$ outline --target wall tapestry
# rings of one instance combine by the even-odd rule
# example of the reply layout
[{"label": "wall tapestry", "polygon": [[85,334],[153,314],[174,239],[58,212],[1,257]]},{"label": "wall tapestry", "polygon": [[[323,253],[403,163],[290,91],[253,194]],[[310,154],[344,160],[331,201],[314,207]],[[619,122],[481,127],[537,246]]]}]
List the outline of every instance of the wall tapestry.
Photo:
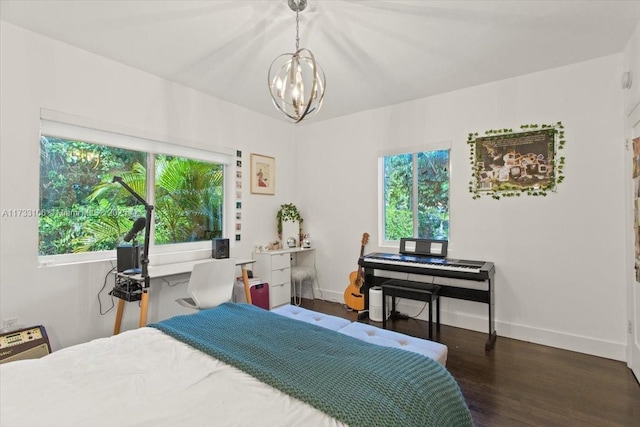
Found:
[{"label": "wall tapestry", "polygon": [[564,147],[564,131],[561,121],[553,125],[522,125],[519,133],[509,129],[487,130],[484,136],[478,136],[478,133],[469,133],[468,140],[473,178],[469,184],[469,190],[473,195],[473,200],[485,195],[497,199],[525,194],[532,196],[546,196],[548,191],[555,191],[557,186],[565,178],[562,174],[565,160],[563,156],[558,156],[557,152]]}]

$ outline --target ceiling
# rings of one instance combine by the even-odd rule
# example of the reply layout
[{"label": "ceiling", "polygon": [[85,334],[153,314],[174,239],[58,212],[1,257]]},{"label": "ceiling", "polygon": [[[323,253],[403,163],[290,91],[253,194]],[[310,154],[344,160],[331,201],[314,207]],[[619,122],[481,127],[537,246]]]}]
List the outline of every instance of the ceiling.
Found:
[{"label": "ceiling", "polygon": [[[317,121],[433,95],[475,85],[622,52],[640,18],[640,1],[577,1],[469,0],[465,1],[391,0],[308,0],[308,6],[300,15],[300,46],[311,49],[326,74],[327,88],[322,110],[310,120]],[[267,72],[275,56],[295,50],[295,15],[284,0],[63,0],[0,0],[0,19],[272,117],[285,120],[272,104],[267,85]]]}]

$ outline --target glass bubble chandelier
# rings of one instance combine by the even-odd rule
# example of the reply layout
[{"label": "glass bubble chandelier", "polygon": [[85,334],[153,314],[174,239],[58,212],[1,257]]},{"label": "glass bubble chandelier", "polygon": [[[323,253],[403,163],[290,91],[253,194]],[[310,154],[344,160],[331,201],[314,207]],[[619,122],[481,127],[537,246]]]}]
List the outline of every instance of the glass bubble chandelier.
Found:
[{"label": "glass bubble chandelier", "polygon": [[307,0],[288,0],[289,7],[296,12],[296,53],[286,53],[278,56],[271,64],[268,75],[268,85],[274,105],[290,119],[297,123],[307,117],[313,116],[320,110],[324,96],[326,84],[325,76],[311,51],[305,48],[299,48],[299,13],[306,8]]}]

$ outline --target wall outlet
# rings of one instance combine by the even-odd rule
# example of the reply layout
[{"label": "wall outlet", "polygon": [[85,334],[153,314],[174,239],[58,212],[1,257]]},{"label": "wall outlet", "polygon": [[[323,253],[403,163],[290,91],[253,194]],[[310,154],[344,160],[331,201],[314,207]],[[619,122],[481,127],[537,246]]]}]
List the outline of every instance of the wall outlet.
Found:
[{"label": "wall outlet", "polygon": [[5,332],[11,331],[17,329],[19,325],[18,322],[18,318],[16,317],[10,317],[12,318],[7,318],[3,319],[3,331],[7,331]]}]

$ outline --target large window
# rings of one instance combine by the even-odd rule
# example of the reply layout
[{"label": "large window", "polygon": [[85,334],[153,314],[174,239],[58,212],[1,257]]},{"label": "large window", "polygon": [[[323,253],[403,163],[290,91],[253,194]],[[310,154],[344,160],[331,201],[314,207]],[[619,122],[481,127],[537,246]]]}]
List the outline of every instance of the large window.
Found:
[{"label": "large window", "polygon": [[39,238],[39,255],[54,255],[111,250],[122,242],[122,238],[131,228],[136,219],[145,216],[144,207],[118,182],[113,183],[113,176],[120,176],[127,185],[153,206],[153,245],[202,241],[223,236],[224,188],[224,164],[161,154],[155,154],[45,135],[41,135]]},{"label": "large window", "polygon": [[383,209],[382,216],[384,241],[396,241],[403,237],[410,237],[440,239],[448,239],[449,235],[449,149],[435,150],[386,156],[382,158],[382,172]]}]

